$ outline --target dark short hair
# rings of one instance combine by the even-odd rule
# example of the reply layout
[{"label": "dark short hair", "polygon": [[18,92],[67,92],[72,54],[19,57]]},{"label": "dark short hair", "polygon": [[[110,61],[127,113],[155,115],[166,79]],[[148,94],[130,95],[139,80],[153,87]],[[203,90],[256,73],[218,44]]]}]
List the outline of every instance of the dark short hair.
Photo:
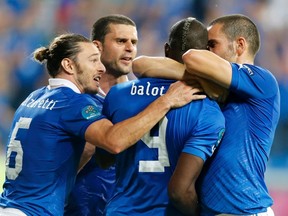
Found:
[{"label": "dark short hair", "polygon": [[250,49],[249,52],[254,56],[256,55],[260,48],[260,35],[256,25],[250,18],[244,15],[240,14],[230,14],[232,15],[228,15],[222,16],[211,21],[208,27],[212,26],[215,24],[222,24],[222,28],[221,29],[222,31],[226,36],[228,40],[232,41],[238,38],[239,37],[244,37],[248,44]]},{"label": "dark short hair", "polygon": [[208,37],[208,32],[206,26],[202,23],[196,19],[192,17],[188,17],[177,22],[171,27],[168,40],[168,43],[171,49],[172,55],[177,57],[173,58],[176,60],[182,59],[182,56],[187,50],[192,49],[207,49]]},{"label": "dark short hair", "polygon": [[91,42],[89,39],[81,35],[77,34],[63,34],[53,39],[55,40],[50,43],[49,47],[41,47],[37,49],[33,52],[33,56],[35,60],[41,63],[45,62],[46,60],[46,65],[48,72],[50,76],[54,77],[59,73],[60,69],[61,61],[65,58],[70,58],[77,62],[77,55],[81,50],[79,43],[82,42]]},{"label": "dark short hair", "polygon": [[124,15],[118,14],[113,14],[106,16],[102,17],[96,21],[93,25],[91,35],[91,40],[99,40],[100,42],[104,42],[104,39],[107,33],[109,33],[109,25],[112,24],[121,24],[135,26],[136,28],[136,25],[134,21],[128,17]]}]

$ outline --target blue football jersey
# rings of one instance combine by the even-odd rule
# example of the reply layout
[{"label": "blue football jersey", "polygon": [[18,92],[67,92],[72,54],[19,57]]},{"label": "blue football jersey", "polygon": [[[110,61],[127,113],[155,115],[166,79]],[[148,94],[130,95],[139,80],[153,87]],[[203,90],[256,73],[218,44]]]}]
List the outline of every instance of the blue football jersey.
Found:
[{"label": "blue football jersey", "polygon": [[76,180],[75,185],[69,197],[68,203],[65,207],[65,216],[77,216],[81,215],[90,216],[100,216],[102,215],[108,199],[111,197],[114,188],[115,180],[115,166],[113,165],[106,169],[104,169],[98,166],[95,161],[95,157],[92,157],[91,159],[83,168],[78,174]]},{"label": "blue football jersey", "polygon": [[244,65],[232,64],[232,81],[230,89],[230,95],[226,104],[222,109],[226,122],[226,131],[221,144],[212,157],[205,165],[199,181],[199,196],[203,211],[202,215],[213,215],[221,213],[226,213],[239,215],[259,213],[264,211],[273,204],[264,181],[264,175],[276,127],[279,117],[279,91],[277,82],[272,74],[268,71],[262,68],[252,65]]},{"label": "blue football jersey", "polygon": [[[107,216],[130,215],[136,216],[151,215],[155,216],[162,215],[182,215],[170,205],[167,190],[167,186],[170,178],[175,168],[181,152],[184,152],[195,155],[205,160],[212,155],[220,140],[225,126],[225,122],[224,117],[217,103],[208,99],[195,101],[181,108],[172,110],[150,131],[146,134],[133,146],[117,155],[116,160],[116,184],[114,192],[106,207],[105,212]],[[115,123],[133,116],[144,109],[148,105],[157,98],[166,92],[173,80],[168,80],[147,78],[145,79],[135,80],[114,86],[109,92],[105,99],[103,113]]]},{"label": "blue football jersey", "polygon": [[88,126],[96,120],[104,118],[101,112],[102,105],[95,102],[90,95],[76,93],[70,88],[66,87],[62,87],[51,89],[48,87],[44,87],[31,93],[25,101],[20,105],[15,114],[9,138],[10,140],[7,148],[6,171],[6,179],[3,186],[4,190],[0,197],[0,206],[7,207],[18,208],[29,216],[58,215],[63,215],[64,208],[64,204],[74,184],[80,157],[83,151],[85,140],[85,132]]},{"label": "blue football jersey", "polygon": [[[68,202],[65,208],[64,216],[79,216],[83,215],[88,216],[100,216],[102,215],[108,199],[111,197],[114,188],[115,180],[115,166],[113,163],[109,168],[105,169],[101,168],[96,162],[96,157],[100,155],[94,155],[77,175],[74,188],[69,196]],[[104,98],[99,95],[92,95],[93,99],[95,99],[102,112],[102,105],[104,102]],[[97,151],[110,157],[109,153],[102,149],[97,148],[96,152]]]}]

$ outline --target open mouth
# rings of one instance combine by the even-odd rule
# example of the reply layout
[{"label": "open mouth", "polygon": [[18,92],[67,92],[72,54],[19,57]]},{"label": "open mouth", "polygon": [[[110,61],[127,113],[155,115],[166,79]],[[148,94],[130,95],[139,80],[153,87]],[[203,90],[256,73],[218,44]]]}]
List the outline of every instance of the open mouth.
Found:
[{"label": "open mouth", "polygon": [[132,61],[132,57],[125,57],[121,58],[121,61],[125,63],[126,64],[130,64]]},{"label": "open mouth", "polygon": [[100,82],[101,76],[98,76],[94,78],[94,81],[96,81],[97,86],[100,86]]}]

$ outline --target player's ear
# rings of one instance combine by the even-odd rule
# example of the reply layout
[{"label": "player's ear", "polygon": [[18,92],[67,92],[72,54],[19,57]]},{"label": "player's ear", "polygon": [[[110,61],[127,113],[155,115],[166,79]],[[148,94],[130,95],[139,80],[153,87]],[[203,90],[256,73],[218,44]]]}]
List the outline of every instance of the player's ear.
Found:
[{"label": "player's ear", "polygon": [[93,40],[93,43],[96,45],[100,52],[102,52],[103,48],[103,47],[102,43],[98,40]]},{"label": "player's ear", "polygon": [[165,57],[169,57],[170,53],[170,49],[171,49],[169,44],[166,42],[164,46]]},{"label": "player's ear", "polygon": [[72,75],[73,73],[74,75],[74,67],[73,62],[72,60],[68,58],[64,58],[63,60],[62,58],[61,65],[62,67],[65,72]]},{"label": "player's ear", "polygon": [[245,39],[246,38],[240,37],[236,40],[237,45],[236,50],[236,51],[239,57],[240,56],[244,53],[243,52],[247,49],[247,43]]}]

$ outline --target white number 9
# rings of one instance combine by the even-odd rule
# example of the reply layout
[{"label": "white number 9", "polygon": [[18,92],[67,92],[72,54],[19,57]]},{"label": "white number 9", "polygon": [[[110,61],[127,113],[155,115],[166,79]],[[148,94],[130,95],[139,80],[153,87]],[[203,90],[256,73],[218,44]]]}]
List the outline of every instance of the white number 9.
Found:
[{"label": "white number 9", "polygon": [[169,167],[170,165],[168,154],[166,146],[166,131],[168,120],[165,116],[159,123],[159,136],[155,136],[151,137],[149,132],[144,135],[141,139],[149,148],[157,148],[158,150],[158,160],[152,161],[153,160],[149,161],[140,160],[139,163],[139,172],[163,172],[165,171],[165,167]]}]

